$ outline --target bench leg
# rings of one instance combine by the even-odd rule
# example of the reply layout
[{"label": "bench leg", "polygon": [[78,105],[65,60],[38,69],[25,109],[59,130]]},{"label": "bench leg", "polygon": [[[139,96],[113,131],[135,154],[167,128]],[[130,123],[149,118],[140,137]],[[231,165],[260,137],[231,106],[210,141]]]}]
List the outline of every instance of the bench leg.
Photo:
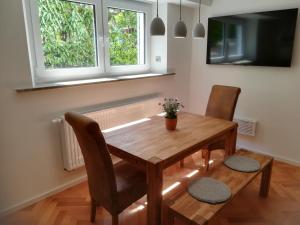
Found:
[{"label": "bench leg", "polygon": [[272,172],[273,160],[273,158],[270,163],[263,169],[262,173],[260,189],[260,196],[266,198],[264,197],[268,197],[270,186],[271,176]]}]

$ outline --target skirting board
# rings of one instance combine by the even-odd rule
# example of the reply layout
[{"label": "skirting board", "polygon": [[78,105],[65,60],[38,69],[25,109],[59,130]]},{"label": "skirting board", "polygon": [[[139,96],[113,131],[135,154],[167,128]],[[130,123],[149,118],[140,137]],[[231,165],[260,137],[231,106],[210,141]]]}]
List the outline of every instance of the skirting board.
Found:
[{"label": "skirting board", "polygon": [[35,196],[36,197],[33,197],[24,201],[13,206],[0,212],[0,217],[2,217],[17,211],[27,207],[44,199],[58,193],[63,191],[78,184],[82,183],[82,182],[87,180],[87,175],[84,175],[80,177],[66,183],[62,185],[60,185],[50,190]]},{"label": "skirting board", "polygon": [[270,156],[274,158],[276,160],[280,162],[282,162],[292,165],[296,166],[300,166],[300,162],[293,160],[280,156],[279,156],[275,154],[271,154],[264,151],[259,150],[249,146],[245,145],[239,143],[238,145],[237,143],[237,149],[247,149],[252,151],[258,153]]}]

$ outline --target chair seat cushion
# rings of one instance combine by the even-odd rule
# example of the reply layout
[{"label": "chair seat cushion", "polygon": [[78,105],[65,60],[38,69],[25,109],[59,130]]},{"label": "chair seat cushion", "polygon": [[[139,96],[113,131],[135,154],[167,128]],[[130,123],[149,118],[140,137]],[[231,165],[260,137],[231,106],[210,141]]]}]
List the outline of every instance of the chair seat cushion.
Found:
[{"label": "chair seat cushion", "polygon": [[119,199],[118,206],[119,212],[123,211],[123,210],[146,194],[147,190],[146,174],[143,171],[139,170],[135,167],[128,163],[124,161],[122,161],[114,165],[116,180],[118,196],[118,201]]},{"label": "chair seat cushion", "polygon": [[254,159],[248,157],[242,156],[233,155],[233,156],[228,157],[224,162],[225,165],[231,169],[241,172],[247,172],[245,173],[255,172],[259,170],[261,166],[260,165],[258,161]]},{"label": "chair seat cushion", "polygon": [[198,200],[202,202],[213,204],[217,204],[225,202],[231,197],[231,191],[227,185],[222,182],[219,181],[212,178],[206,177],[204,177],[198,180],[197,180],[191,184],[188,188],[188,190],[189,194]]}]

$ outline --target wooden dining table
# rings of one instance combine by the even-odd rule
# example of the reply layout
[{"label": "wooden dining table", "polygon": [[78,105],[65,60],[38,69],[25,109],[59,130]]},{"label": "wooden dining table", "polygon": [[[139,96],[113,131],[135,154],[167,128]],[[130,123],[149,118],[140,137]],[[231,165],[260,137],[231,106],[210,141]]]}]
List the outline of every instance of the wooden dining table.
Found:
[{"label": "wooden dining table", "polygon": [[128,162],[145,171],[146,171],[148,188],[147,193],[147,225],[160,225],[162,220],[162,199],[163,177],[163,170],[168,167],[190,155],[198,151],[208,144],[221,138],[225,138],[225,149],[228,155],[235,152],[237,129],[237,124],[232,122],[214,118],[183,112],[178,114],[178,122],[176,130],[170,131],[165,128],[165,118],[159,115],[143,119],[127,126],[122,126],[118,129],[113,129],[104,133],[105,138],[111,153],[112,154]]}]

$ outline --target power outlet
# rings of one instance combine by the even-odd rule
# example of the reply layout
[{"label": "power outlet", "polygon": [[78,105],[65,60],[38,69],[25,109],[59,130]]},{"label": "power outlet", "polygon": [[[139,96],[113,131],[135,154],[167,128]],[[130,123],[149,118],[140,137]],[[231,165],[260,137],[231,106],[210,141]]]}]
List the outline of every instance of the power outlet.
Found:
[{"label": "power outlet", "polygon": [[161,62],[161,56],[156,56],[155,59],[156,62]]}]

